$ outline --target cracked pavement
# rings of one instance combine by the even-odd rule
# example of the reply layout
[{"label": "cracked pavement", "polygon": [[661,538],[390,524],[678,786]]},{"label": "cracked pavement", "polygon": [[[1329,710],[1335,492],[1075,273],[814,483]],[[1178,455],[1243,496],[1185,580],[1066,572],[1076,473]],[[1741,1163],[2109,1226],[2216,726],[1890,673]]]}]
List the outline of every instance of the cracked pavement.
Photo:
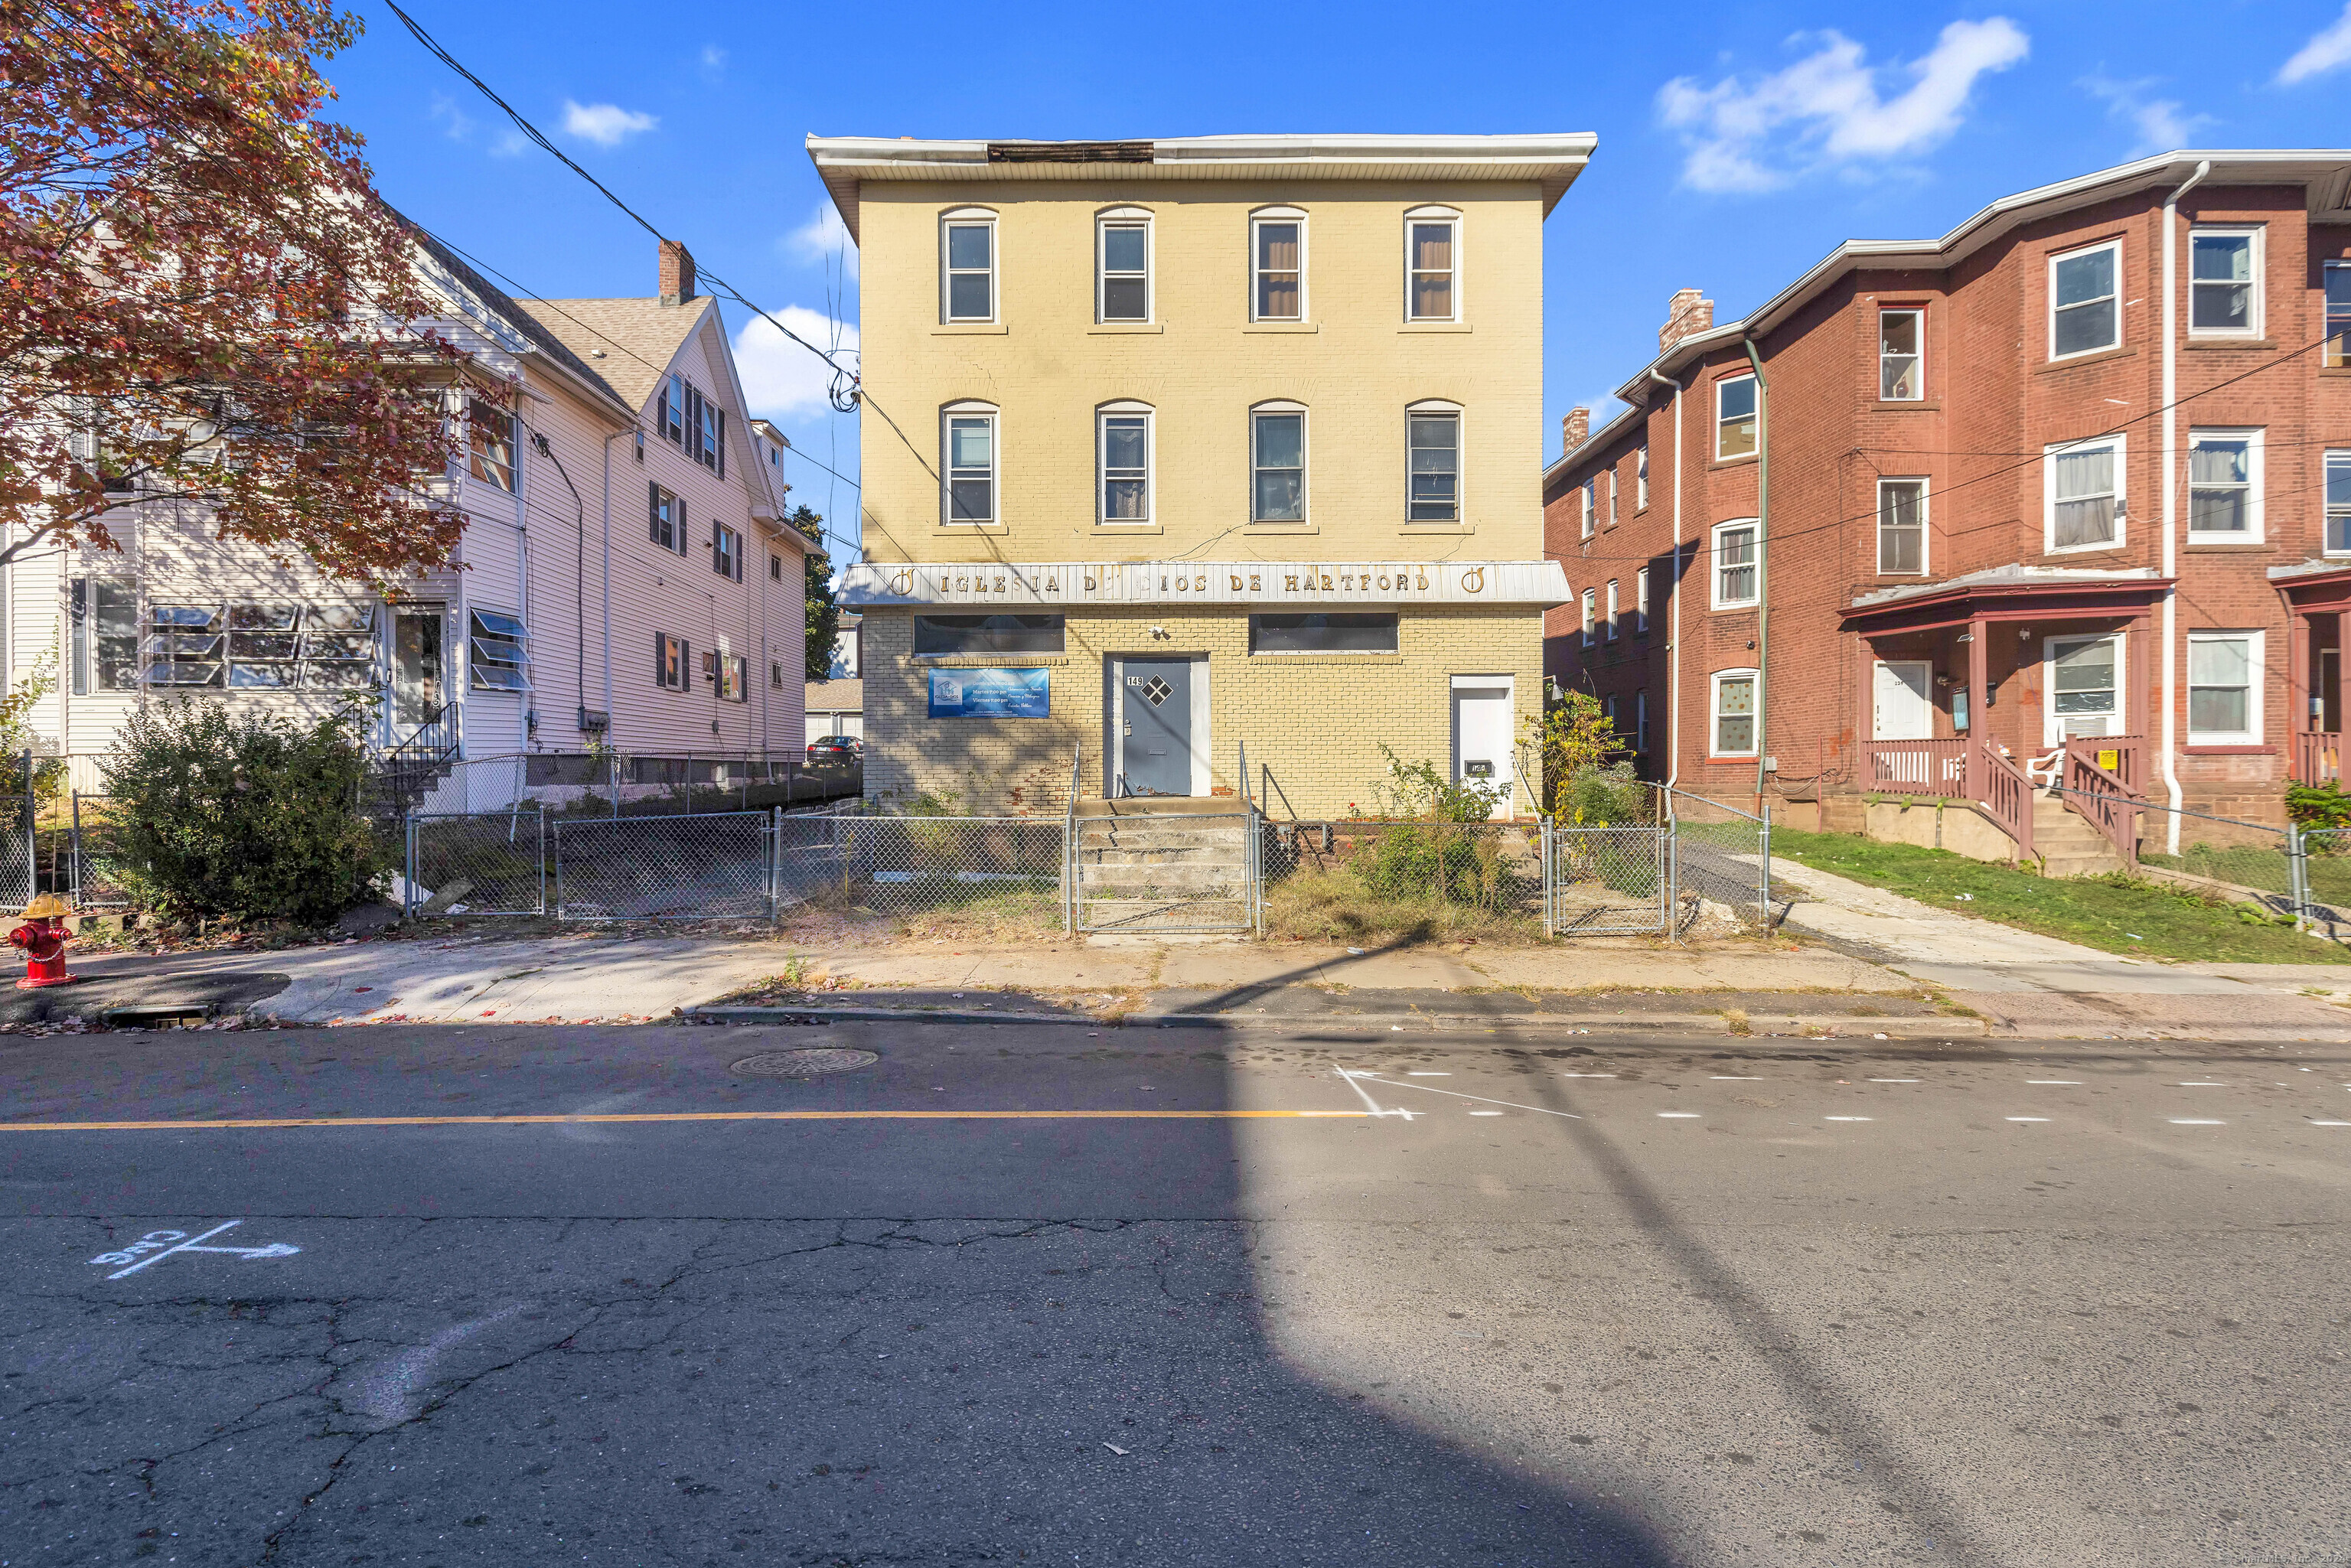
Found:
[{"label": "cracked pavement", "polygon": [[[71,1121],[830,1113],[837,1119],[0,1132],[0,1226],[13,1259],[0,1341],[0,1563],[2339,1563],[2351,1524],[2344,1401],[2350,1060],[2333,1047],[1550,1039],[1507,1030],[1459,1036],[895,1024],[826,1029],[417,1029],[0,1040],[10,1125]],[[731,1062],[802,1045],[862,1045],[873,1067],[807,1082],[741,1077]],[[119,1280],[92,1259],[236,1219],[212,1245],[298,1246],[291,1256],[173,1253]],[[1090,1119],[905,1118],[904,1112],[1111,1112]]]}]

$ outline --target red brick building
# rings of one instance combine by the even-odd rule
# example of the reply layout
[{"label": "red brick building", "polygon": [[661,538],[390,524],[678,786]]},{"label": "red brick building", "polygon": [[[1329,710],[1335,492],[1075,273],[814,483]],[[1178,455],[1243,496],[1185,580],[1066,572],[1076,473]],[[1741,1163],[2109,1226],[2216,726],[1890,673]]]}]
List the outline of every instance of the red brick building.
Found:
[{"label": "red brick building", "polygon": [[1745,319],[1717,326],[1696,289],[1675,296],[1657,358],[1617,391],[1632,406],[1593,433],[1568,415],[1565,455],[1545,473],[1546,540],[1576,597],[1546,623],[1546,675],[1607,701],[1647,775],[1721,797],[1762,792],[1784,802],[1915,792],[1970,800],[2029,852],[2032,779],[2259,821],[2282,821],[2283,781],[2331,770],[2344,707],[2337,664],[2351,611],[2351,152],[2170,153],[2000,200],[1935,241],[1849,241]]}]

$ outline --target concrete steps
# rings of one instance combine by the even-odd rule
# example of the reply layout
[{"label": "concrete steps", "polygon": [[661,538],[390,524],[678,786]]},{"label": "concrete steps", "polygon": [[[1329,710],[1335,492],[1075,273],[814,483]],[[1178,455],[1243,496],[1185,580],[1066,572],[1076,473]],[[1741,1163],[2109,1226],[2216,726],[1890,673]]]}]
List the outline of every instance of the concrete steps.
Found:
[{"label": "concrete steps", "polygon": [[1231,814],[1219,820],[1192,805],[1170,810],[1139,810],[1122,800],[1119,812],[1078,818],[1079,894],[1085,925],[1095,929],[1122,925],[1238,924],[1247,916],[1248,819]]},{"label": "concrete steps", "polygon": [[2130,869],[2106,836],[2065,805],[2064,798],[2037,794],[2033,798],[2033,849],[2043,860],[2043,874],[2052,878],[2097,874]]}]

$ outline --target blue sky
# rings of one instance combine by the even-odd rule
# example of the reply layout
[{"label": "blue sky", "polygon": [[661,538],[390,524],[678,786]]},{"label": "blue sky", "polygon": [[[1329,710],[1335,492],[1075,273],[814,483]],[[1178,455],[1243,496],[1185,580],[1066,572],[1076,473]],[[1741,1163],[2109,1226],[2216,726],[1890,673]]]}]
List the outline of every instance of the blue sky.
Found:
[{"label": "blue sky", "polygon": [[[2351,141],[2351,5],[2343,0],[2203,0],[2199,4],[2015,4],[1982,8],[1797,5],[1211,5],[1166,14],[1062,5],[751,6],[712,2],[676,9],[580,0],[559,7],[402,0],[441,43],[700,260],[806,337],[854,344],[856,271],[801,145],[805,133],[1112,139],[1241,131],[1597,131],[1598,155],[1548,223],[1545,308],[1546,459],[1558,454],[1558,416],[1578,401],[1612,410],[1605,393],[1653,355],[1667,297],[1682,285],[1705,289],[1726,319],[1756,305],[1843,238],[1935,235],[1997,196],[2171,147],[2341,146]],[[494,107],[419,47],[381,3],[357,0],[368,36],[327,67],[390,199],[430,228],[541,296],[640,295],[654,291],[653,241],[543,151],[519,144]],[[739,343],[751,397],[812,457],[856,477],[856,420],[829,413],[820,363],[770,337]],[[854,531],[854,491],[800,462],[794,493]]]}]

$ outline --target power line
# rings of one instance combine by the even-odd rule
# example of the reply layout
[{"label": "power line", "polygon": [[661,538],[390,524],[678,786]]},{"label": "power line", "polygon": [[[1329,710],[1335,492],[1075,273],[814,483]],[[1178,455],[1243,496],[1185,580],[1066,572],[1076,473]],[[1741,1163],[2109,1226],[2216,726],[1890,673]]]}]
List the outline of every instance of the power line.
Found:
[{"label": "power line", "polygon": [[[1938,487],[1934,494],[1942,495],[2008,476],[2071,451],[2126,433],[2130,427],[2166,413],[2266,371],[2283,366],[2334,340],[2332,333],[2314,340],[2265,363],[2093,434],[2050,444],[2043,453],[2022,455],[2023,460]],[[1772,545],[1876,519],[1878,514],[1874,507],[1872,511],[1790,530],[1774,530],[1768,543]],[[1631,556],[1562,556],[1562,566],[1570,560],[1594,562],[1648,561],[1656,552]],[[2004,523],[1980,525],[1982,528],[2009,526]]]},{"label": "power line", "polygon": [[[605,199],[657,239],[669,243],[659,229],[558,147],[528,120],[445,49],[393,0],[383,2],[424,48],[482,93],[514,122],[526,137],[557,159],[603,195]],[[837,361],[832,354],[803,339],[716,274],[697,266],[697,276],[773,327],[786,338],[822,360],[834,372],[828,397],[838,413],[855,412],[860,397],[858,372]]]}]

